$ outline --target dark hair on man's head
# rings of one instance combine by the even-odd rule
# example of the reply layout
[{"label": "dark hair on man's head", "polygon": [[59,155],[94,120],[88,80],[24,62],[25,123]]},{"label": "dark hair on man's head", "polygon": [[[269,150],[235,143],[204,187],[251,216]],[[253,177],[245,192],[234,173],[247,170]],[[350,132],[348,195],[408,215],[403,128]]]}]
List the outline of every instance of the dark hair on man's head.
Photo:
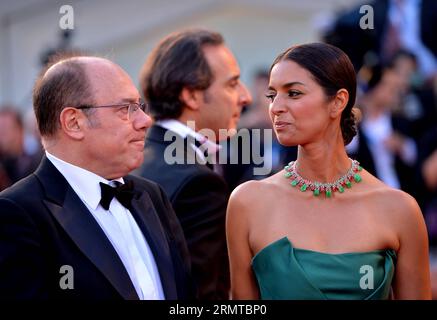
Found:
[{"label": "dark hair on man's head", "polygon": [[349,94],[349,99],[347,104],[341,115],[341,128],[344,144],[347,145],[357,133],[355,114],[352,110],[354,106],[356,97],[356,75],[352,64],[348,56],[340,49],[334,46],[323,43],[310,43],[294,46],[289,48],[280,54],[274,61],[270,69],[270,74],[273,66],[284,60],[289,60],[295,62],[310,73],[318,84],[322,87],[325,93],[328,98],[333,98],[339,90],[343,88],[347,90]]},{"label": "dark hair on man's head", "polygon": [[53,136],[60,127],[60,114],[65,107],[75,107],[80,105],[93,103],[93,96],[89,81],[86,73],[85,64],[78,58],[86,56],[82,54],[74,52],[53,56],[49,62],[39,75],[36,81],[33,91],[33,106],[41,136]]},{"label": "dark hair on man's head", "polygon": [[223,37],[219,33],[207,30],[199,29],[190,29],[184,31],[173,33],[164,38],[151,53],[146,62],[141,72],[140,77],[141,89],[145,99],[149,103],[152,115],[155,120],[166,119],[174,119],[179,117],[182,113],[183,107],[183,103],[180,99],[180,93],[184,87],[195,90],[206,90],[211,84],[213,80],[213,74],[204,55],[203,48],[208,45],[217,46],[224,43]]}]

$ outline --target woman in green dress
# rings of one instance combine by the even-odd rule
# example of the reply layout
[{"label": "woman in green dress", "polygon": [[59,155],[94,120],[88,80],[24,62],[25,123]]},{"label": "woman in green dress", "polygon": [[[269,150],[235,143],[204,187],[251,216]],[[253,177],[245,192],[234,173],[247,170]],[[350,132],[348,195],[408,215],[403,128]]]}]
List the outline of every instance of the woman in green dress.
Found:
[{"label": "woman in green dress", "polygon": [[291,47],[278,56],[271,67],[267,96],[271,101],[269,109],[275,132],[280,143],[285,146],[298,145],[298,157],[280,172],[264,180],[246,182],[233,191],[229,202],[227,216],[227,235],[231,274],[232,299],[430,299],[430,284],[427,234],[422,214],[414,198],[399,190],[392,189],[370,174],[355,161],[348,158],[345,147],[356,133],[354,105],[356,90],[355,72],[347,55],[338,48],[323,43],[314,43]]}]

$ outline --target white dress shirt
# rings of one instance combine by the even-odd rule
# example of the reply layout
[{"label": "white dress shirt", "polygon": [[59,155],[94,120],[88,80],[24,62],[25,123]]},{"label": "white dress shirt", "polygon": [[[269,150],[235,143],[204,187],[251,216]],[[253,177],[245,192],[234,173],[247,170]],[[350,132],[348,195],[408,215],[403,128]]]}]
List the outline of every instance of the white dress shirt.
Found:
[{"label": "white dress shirt", "polygon": [[[49,160],[65,178],[69,184],[88,209],[102,229],[111,243],[121,260],[133,284],[138,295],[141,300],[161,300],[165,299],[159,274],[154,257],[148,244],[131,213],[115,198],[111,202],[108,212],[100,205],[101,193],[100,182],[111,185],[111,182],[89,171],[66,162],[52,155],[46,151],[46,155]],[[124,183],[123,179],[119,177],[116,181]]]}]

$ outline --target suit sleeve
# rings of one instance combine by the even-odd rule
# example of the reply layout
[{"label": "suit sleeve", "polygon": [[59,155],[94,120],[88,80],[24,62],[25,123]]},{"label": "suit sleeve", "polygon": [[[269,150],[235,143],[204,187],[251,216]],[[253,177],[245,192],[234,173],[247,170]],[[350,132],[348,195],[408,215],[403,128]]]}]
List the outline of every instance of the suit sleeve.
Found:
[{"label": "suit sleeve", "polygon": [[175,197],[172,203],[184,231],[191,257],[193,276],[197,283],[198,287],[199,298],[204,300],[221,299],[228,299],[229,281],[229,271],[226,242],[225,225],[226,210],[229,193],[226,184],[218,175],[211,173],[200,173],[187,179]]},{"label": "suit sleeve", "polygon": [[47,298],[47,289],[45,275],[46,270],[43,255],[41,251],[41,237],[35,225],[26,212],[16,204],[8,199],[0,198],[0,300],[8,299],[42,299]]}]

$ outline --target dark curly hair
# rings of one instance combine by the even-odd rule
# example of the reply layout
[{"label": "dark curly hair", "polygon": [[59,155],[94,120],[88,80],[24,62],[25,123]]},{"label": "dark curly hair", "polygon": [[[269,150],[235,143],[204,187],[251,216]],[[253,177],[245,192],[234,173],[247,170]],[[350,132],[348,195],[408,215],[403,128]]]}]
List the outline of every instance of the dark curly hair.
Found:
[{"label": "dark curly hair", "polygon": [[291,60],[310,72],[316,81],[323,89],[328,98],[333,98],[339,90],[343,88],[347,90],[349,94],[349,99],[347,104],[341,115],[341,129],[344,142],[345,145],[349,144],[354,136],[357,134],[356,119],[353,109],[356,97],[356,75],[352,64],[349,58],[343,51],[336,47],[325,43],[310,43],[294,46],[289,48],[280,54],[274,61],[270,69],[270,72],[275,65],[281,61],[286,60]]}]

